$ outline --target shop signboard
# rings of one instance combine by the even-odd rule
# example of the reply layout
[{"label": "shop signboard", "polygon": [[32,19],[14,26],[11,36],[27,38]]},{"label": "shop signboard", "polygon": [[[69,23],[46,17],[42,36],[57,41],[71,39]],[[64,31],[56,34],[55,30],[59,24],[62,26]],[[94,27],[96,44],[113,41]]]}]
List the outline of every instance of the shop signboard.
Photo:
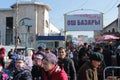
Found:
[{"label": "shop signboard", "polygon": [[66,31],[91,31],[98,30],[102,30],[103,22],[103,18],[102,14],[74,14],[70,15],[65,15],[65,27]]}]

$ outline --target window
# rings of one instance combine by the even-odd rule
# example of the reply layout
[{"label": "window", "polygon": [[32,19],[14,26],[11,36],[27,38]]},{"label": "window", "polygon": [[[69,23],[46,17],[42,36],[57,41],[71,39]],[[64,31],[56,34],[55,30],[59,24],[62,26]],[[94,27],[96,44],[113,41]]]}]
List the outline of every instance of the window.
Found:
[{"label": "window", "polygon": [[31,19],[29,18],[24,18],[19,21],[19,26],[24,26],[33,24],[31,23]]},{"label": "window", "polygon": [[6,40],[5,44],[8,45],[13,44],[13,17],[6,17]]},{"label": "window", "polygon": [[49,27],[48,22],[46,19],[46,27],[48,28]]},{"label": "window", "polygon": [[113,27],[112,32],[115,32],[115,29]]}]

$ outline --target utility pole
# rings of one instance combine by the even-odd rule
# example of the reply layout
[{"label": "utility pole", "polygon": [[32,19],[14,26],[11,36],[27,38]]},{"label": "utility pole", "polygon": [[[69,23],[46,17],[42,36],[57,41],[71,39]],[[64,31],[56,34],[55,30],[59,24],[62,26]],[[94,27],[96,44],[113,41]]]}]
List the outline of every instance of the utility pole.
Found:
[{"label": "utility pole", "polygon": [[18,0],[16,0],[16,17],[15,22],[16,20],[15,31],[15,49],[17,49],[18,43]]}]

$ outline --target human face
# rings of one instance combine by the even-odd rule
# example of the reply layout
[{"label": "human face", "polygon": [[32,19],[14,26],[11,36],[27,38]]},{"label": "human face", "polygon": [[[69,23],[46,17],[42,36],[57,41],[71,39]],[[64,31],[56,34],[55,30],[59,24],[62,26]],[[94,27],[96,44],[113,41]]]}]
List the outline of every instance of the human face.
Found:
[{"label": "human face", "polygon": [[100,61],[92,60],[92,63],[95,68],[98,68],[101,63]]},{"label": "human face", "polygon": [[5,68],[8,68],[11,62],[12,61],[8,60],[5,65]]},{"label": "human face", "polygon": [[99,52],[102,53],[103,53],[103,49],[101,48]]},{"label": "human face", "polygon": [[65,49],[62,49],[58,51],[58,54],[60,58],[64,59],[66,56],[66,54]]},{"label": "human face", "polygon": [[87,45],[85,47],[87,50],[89,46]]},{"label": "human face", "polygon": [[46,60],[45,58],[42,62],[42,67],[43,67],[45,71],[51,71],[53,69],[54,65]]},{"label": "human face", "polygon": [[25,66],[25,62],[22,60],[17,60],[15,64],[15,65],[17,69],[21,68]]},{"label": "human face", "polygon": [[35,65],[40,66],[41,66],[42,62],[42,60],[40,59],[35,59],[34,61]]},{"label": "human face", "polygon": [[50,53],[50,50],[47,50],[44,52],[49,53]]}]

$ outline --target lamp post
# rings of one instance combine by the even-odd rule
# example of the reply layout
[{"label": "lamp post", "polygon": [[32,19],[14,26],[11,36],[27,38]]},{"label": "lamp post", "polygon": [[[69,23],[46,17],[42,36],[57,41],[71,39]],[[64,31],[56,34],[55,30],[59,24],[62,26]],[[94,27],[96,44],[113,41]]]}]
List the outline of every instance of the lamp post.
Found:
[{"label": "lamp post", "polygon": [[18,0],[16,0],[16,14],[15,23],[16,21],[15,30],[15,49],[17,49],[18,43]]}]

